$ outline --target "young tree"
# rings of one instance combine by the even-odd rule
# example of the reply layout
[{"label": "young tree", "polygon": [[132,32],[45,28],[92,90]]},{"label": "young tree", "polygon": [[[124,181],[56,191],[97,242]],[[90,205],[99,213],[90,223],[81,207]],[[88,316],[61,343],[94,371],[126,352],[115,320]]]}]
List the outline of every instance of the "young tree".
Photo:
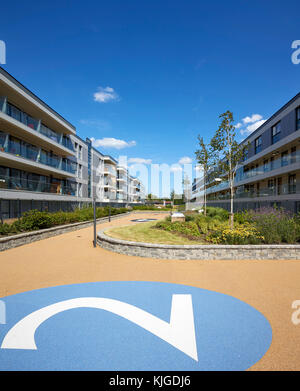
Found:
[{"label": "young tree", "polygon": [[172,208],[174,205],[175,192],[174,189],[173,189],[170,194],[170,199],[172,203]]},{"label": "young tree", "polygon": [[207,207],[206,204],[207,204],[206,199],[206,186],[207,174],[209,169],[213,164],[214,155],[213,151],[214,152],[209,144],[205,144],[203,138],[198,135],[199,147],[200,147],[195,153],[198,163],[202,166],[203,170],[204,195],[204,215],[206,216]]},{"label": "young tree", "polygon": [[226,173],[230,189],[230,225],[233,229],[234,219],[233,207],[234,191],[234,180],[237,168],[243,157],[246,149],[249,149],[249,144],[245,145],[239,144],[236,140],[235,126],[233,124],[234,121],[232,112],[227,111],[219,116],[221,123],[210,143],[212,148],[213,153],[218,162],[217,164],[222,173]]}]

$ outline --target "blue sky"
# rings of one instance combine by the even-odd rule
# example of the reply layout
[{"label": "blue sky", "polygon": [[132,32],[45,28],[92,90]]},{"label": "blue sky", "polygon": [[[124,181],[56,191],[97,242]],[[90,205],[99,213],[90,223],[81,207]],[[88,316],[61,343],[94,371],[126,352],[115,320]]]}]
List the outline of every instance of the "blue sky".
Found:
[{"label": "blue sky", "polygon": [[[4,68],[76,126],[78,134],[83,138],[93,137],[102,152],[115,156],[126,155],[130,158],[139,158],[158,163],[176,164],[182,157],[194,158],[198,133],[208,142],[219,125],[218,116],[228,109],[233,111],[236,122],[242,125],[237,131],[245,136],[255,127],[255,122],[265,120],[291,98],[299,92],[300,66],[291,63],[292,42],[300,38],[299,21],[300,1],[188,1],[168,0],[136,1],[129,0],[91,1],[29,1],[23,2],[6,2],[1,5],[0,39],[5,41],[7,49],[7,63]],[[112,145],[125,148],[116,149]]]}]

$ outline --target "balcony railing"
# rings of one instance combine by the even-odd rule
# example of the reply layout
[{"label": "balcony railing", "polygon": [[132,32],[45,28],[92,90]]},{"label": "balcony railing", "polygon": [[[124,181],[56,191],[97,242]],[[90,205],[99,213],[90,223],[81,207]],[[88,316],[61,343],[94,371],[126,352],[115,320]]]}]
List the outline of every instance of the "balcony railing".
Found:
[{"label": "balcony railing", "polygon": [[69,195],[76,196],[76,191],[75,187],[62,185],[55,183],[51,183],[26,179],[22,179],[14,177],[8,176],[0,176],[0,189],[9,189],[25,191],[42,192],[56,194],[65,195]]},{"label": "balcony railing", "polygon": [[116,168],[114,166],[105,164],[104,167],[104,172],[108,172],[113,175],[116,176]]},{"label": "balcony railing", "polygon": [[[4,141],[5,137],[0,137],[0,151],[12,154],[12,155],[20,157],[39,163],[58,169],[74,174],[76,173],[76,163],[72,162],[65,158],[61,159],[61,158],[55,155],[51,155],[47,152],[43,150],[39,150],[37,147],[14,138],[9,139],[6,145]],[[0,136],[4,134],[0,131]]]},{"label": "balcony railing", "polygon": [[2,111],[9,116],[22,123],[32,129],[40,133],[61,145],[65,146],[67,148],[72,151],[74,151],[73,145],[69,137],[65,136],[54,131],[43,124],[40,124],[40,120],[32,117],[25,112],[22,111],[13,105],[7,102],[5,106],[3,103],[5,98],[0,97],[0,111]]},{"label": "balcony railing", "polygon": [[[278,169],[282,167],[288,166],[297,162],[300,162],[300,151],[295,151],[297,152],[281,155],[273,160],[268,159],[268,161],[248,171],[244,171],[244,167],[238,168],[235,178],[234,185],[236,186],[240,182],[247,179],[256,177],[257,176]],[[229,187],[228,181],[224,181],[217,185],[207,188],[206,191],[207,194],[219,191]]]},{"label": "balcony railing", "polygon": [[[234,199],[249,198],[255,198],[264,197],[277,196],[295,194],[300,194],[300,184],[286,184],[282,185],[278,185],[276,186],[257,189],[251,189],[247,191],[236,191],[234,195]],[[209,194],[207,197],[208,200],[229,200],[230,196],[229,192],[225,194]]]},{"label": "balcony railing", "polygon": [[117,196],[115,192],[107,191],[109,192],[104,191],[103,196],[104,194],[104,199],[107,199],[112,200],[117,198]]}]

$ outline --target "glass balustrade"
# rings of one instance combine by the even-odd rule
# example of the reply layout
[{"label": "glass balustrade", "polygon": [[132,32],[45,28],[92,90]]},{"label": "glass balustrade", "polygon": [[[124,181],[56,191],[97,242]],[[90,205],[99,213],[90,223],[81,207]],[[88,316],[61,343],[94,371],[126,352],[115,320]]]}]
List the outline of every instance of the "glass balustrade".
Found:
[{"label": "glass balustrade", "polygon": [[[251,169],[244,171],[244,167],[238,168],[235,178],[234,182],[235,186],[240,182],[247,179],[256,177],[256,176],[264,174],[264,173],[273,171],[282,167],[288,166],[295,163],[300,161],[300,151],[294,151],[296,152],[285,154],[281,154],[277,157],[272,159],[265,160],[265,162]],[[219,184],[215,186],[210,187],[206,189],[206,193],[208,194],[222,190],[229,187],[228,181],[224,180]]]},{"label": "glass balustrade", "polygon": [[[7,102],[6,104],[6,108],[4,112],[11,117],[29,127],[34,130],[38,131],[45,136],[54,141],[60,144],[73,151],[74,151],[73,145],[69,137],[56,132],[41,123],[39,127],[40,121],[32,117],[27,113],[22,111],[15,106]],[[3,111],[4,98],[0,96],[0,111]]]},{"label": "glass balustrade", "polygon": [[76,196],[76,184],[71,184],[65,185],[58,183],[50,183],[46,181],[42,180],[32,180],[24,178],[10,176],[6,176],[0,175],[0,188],[5,189],[9,189],[27,191],[42,192],[58,194],[65,195],[69,195]]},{"label": "glass balustrade", "polygon": [[114,166],[105,164],[104,167],[104,172],[108,172],[113,175],[116,176],[116,168]]},{"label": "glass balustrade", "polygon": [[[234,199],[247,198],[265,197],[272,196],[276,196],[294,194],[300,194],[300,184],[280,184],[282,185],[256,189],[250,189],[247,191],[236,191],[234,195]],[[211,194],[207,195],[208,200],[229,200],[231,195],[227,191],[226,194]]]},{"label": "glass balustrade", "polygon": [[14,155],[20,157],[31,160],[35,162],[47,165],[70,173],[75,174],[77,169],[77,163],[63,157],[61,164],[61,159],[58,155],[52,154],[44,150],[39,150],[36,146],[32,145],[14,137],[10,136],[7,143],[6,134],[0,131],[0,151],[9,153]]}]

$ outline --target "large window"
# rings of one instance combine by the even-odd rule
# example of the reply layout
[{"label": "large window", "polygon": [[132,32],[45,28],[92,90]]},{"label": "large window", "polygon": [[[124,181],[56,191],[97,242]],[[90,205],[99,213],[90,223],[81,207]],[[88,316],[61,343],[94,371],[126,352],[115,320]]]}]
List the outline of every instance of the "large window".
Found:
[{"label": "large window", "polygon": [[272,127],[272,144],[273,144],[280,140],[281,128],[281,124],[280,122],[276,124],[276,125]]},{"label": "large window", "polygon": [[260,135],[259,137],[255,139],[255,154],[259,153],[260,151],[261,153],[262,147],[262,139]]},{"label": "large window", "polygon": [[49,128],[43,124],[41,124],[40,130],[41,134],[42,134],[56,142],[60,143],[60,135]]},{"label": "large window", "polygon": [[5,150],[6,134],[0,131],[0,151],[2,152],[6,151]]},{"label": "large window", "polygon": [[10,104],[11,103],[7,103],[6,110],[6,114],[10,116],[18,121],[23,123],[29,127],[36,130],[38,126],[38,123],[39,121],[31,117],[31,116],[24,112],[20,110],[16,107],[15,106]]},{"label": "large window", "polygon": [[288,159],[288,151],[284,151],[281,155],[281,166],[285,166],[289,164]]},{"label": "large window", "polygon": [[299,106],[296,110],[296,130],[299,130],[300,128],[300,108]]},{"label": "large window", "polygon": [[263,171],[265,172],[269,171],[269,161],[268,160],[264,160],[263,165]]},{"label": "large window", "polygon": [[289,194],[293,194],[296,193],[296,174],[292,174],[294,175],[289,175],[288,182],[288,186]]},{"label": "large window", "polygon": [[21,154],[21,140],[17,139],[17,138],[12,137],[10,138],[9,147],[9,152],[15,154],[16,156],[20,156]]},{"label": "large window", "polygon": [[292,147],[291,150],[291,164],[295,163],[297,159],[297,151],[296,147]]}]

